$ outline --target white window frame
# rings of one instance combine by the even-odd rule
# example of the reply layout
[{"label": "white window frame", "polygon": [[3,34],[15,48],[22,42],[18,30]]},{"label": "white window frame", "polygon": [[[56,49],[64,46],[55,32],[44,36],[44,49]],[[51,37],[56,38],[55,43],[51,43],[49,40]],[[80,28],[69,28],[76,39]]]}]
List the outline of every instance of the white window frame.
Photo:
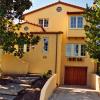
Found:
[{"label": "white window frame", "polygon": [[[81,46],[86,44],[76,44],[78,43],[74,44],[70,43],[68,44],[66,44],[66,48],[65,52],[66,50],[66,57],[70,57],[69,58],[72,57],[77,57],[75,58],[80,57],[85,57],[86,55],[86,54],[82,56],[81,53]],[[74,53],[75,53],[74,50],[74,46],[77,45],[79,46],[78,51],[78,56],[75,56]],[[69,56],[67,53],[68,53],[67,50],[67,46],[70,45],[71,45],[71,50],[70,54],[72,55]]]},{"label": "white window frame", "polygon": [[[84,20],[83,16],[70,16],[70,26],[69,24],[70,29],[84,29]],[[78,17],[82,17],[83,19],[83,27],[82,28],[78,28]],[[76,17],[76,27],[72,28],[71,25],[71,17]]]},{"label": "white window frame", "polygon": [[[47,28],[48,28],[49,24],[49,20],[48,18],[39,18],[39,22],[41,20],[43,20],[43,24],[40,26]],[[45,26],[45,20],[47,20],[48,22],[47,26]],[[41,24],[39,23],[38,21],[39,25]]]}]

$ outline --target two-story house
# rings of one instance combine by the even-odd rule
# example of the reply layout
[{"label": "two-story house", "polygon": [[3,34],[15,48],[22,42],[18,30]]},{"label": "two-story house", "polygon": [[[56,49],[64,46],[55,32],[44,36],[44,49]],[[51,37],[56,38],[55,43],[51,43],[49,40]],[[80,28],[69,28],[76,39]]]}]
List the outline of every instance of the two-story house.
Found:
[{"label": "two-story house", "polygon": [[84,47],[85,41],[85,37],[86,39],[84,28],[85,21],[83,17],[83,14],[85,9],[81,7],[63,2],[59,1],[59,2],[54,3],[38,9],[23,15],[24,17],[24,24],[23,22],[19,31],[22,32],[31,32],[32,34],[40,36],[41,39],[39,43],[35,46],[34,50],[30,50],[28,45],[26,49],[31,51],[24,56],[23,60],[30,63],[29,64],[29,67],[28,72],[31,73],[43,73],[49,71],[47,70],[51,70],[58,75],[58,84],[73,85],[86,85],[90,86],[91,79],[90,81],[91,73],[93,73],[95,70],[95,64],[94,62],[85,51],[85,45]]}]

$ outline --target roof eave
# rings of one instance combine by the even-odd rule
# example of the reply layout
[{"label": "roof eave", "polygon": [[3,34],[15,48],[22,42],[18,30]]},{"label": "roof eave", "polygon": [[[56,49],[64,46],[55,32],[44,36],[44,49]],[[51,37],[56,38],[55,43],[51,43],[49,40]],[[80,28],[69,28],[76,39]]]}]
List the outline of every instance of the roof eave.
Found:
[{"label": "roof eave", "polygon": [[68,15],[79,14],[84,14],[84,10],[83,12],[79,11],[81,12],[67,12]]},{"label": "roof eave", "polygon": [[40,35],[45,34],[63,34],[63,32],[61,31],[56,32],[50,31],[52,32],[29,32],[32,34],[42,34]]}]

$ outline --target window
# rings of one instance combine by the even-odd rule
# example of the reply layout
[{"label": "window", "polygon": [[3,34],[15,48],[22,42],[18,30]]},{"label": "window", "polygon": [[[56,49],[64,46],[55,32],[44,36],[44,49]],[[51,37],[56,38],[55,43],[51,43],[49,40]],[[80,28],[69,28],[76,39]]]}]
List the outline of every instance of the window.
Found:
[{"label": "window", "polygon": [[46,19],[44,19],[44,27],[48,27],[48,20]]},{"label": "window", "polygon": [[48,19],[39,19],[39,25],[43,27],[48,27]]},{"label": "window", "polygon": [[79,28],[83,28],[83,18],[84,17],[80,16],[76,18],[78,18],[77,22],[78,20],[77,24],[78,29]]},{"label": "window", "polygon": [[43,38],[43,50],[44,52],[48,52],[48,38],[46,37],[47,38]]},{"label": "window", "polygon": [[76,17],[72,16],[71,19],[71,28],[76,28]]},{"label": "window", "polygon": [[71,56],[71,49],[72,45],[70,44],[69,43],[66,47],[67,51],[66,54],[67,56]]},{"label": "window", "polygon": [[85,56],[85,45],[79,44],[67,44],[66,49],[66,56],[69,57],[80,57]]},{"label": "window", "polygon": [[39,19],[39,25],[42,26],[43,26],[43,19]]},{"label": "window", "polygon": [[28,44],[29,45],[24,44],[26,45],[19,45],[18,47],[18,51],[29,52],[30,50],[30,45]]},{"label": "window", "polygon": [[72,45],[74,46],[74,53],[73,51],[74,55],[73,53],[74,56],[78,56],[79,52],[79,45],[77,44]]},{"label": "window", "polygon": [[81,45],[81,56],[85,56],[85,45]]},{"label": "window", "polygon": [[71,16],[70,19],[70,28],[83,28],[83,17],[81,16]]},{"label": "window", "polygon": [[28,31],[29,30],[28,26],[25,26],[24,29],[24,31]]},{"label": "window", "polygon": [[30,44],[28,44],[27,47],[27,52],[31,51],[30,50]]},{"label": "window", "polygon": [[24,46],[23,45],[19,45],[18,47],[18,51],[24,51]]},{"label": "window", "polygon": [[62,7],[58,6],[60,7],[57,7],[56,10],[57,12],[61,12],[62,11]]}]

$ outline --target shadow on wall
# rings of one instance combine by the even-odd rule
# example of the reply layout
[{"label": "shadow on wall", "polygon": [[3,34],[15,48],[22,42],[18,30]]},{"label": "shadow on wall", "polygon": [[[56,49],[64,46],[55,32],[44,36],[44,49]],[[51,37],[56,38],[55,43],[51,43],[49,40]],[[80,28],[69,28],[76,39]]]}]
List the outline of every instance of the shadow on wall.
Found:
[{"label": "shadow on wall", "polygon": [[3,73],[10,74],[27,74],[28,72],[29,64],[26,62],[10,54],[6,54],[2,56],[1,65],[1,69]]}]

